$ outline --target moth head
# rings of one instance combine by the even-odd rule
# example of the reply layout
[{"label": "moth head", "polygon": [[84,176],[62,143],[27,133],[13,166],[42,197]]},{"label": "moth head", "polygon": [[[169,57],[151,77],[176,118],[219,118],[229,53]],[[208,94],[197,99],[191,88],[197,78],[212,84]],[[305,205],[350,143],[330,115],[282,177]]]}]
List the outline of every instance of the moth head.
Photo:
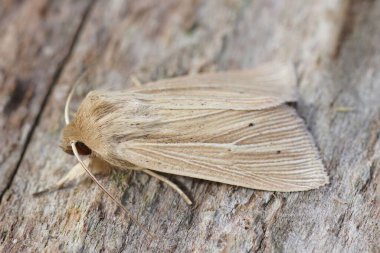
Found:
[{"label": "moth head", "polygon": [[[82,155],[90,155],[92,153],[91,149],[86,146],[83,142],[76,142],[75,146],[76,146],[77,149],[79,154]],[[74,153],[72,149],[71,145],[67,146],[61,146],[64,152],[71,155],[74,155]]]},{"label": "moth head", "polygon": [[75,87],[77,86],[81,79],[83,79],[87,74],[87,70],[86,72],[81,75],[81,76],[74,85],[71,90],[68,96],[66,101],[64,113],[66,126],[63,131],[63,133],[61,141],[61,145],[60,145],[64,152],[65,152],[71,155],[74,155],[73,146],[72,144],[74,143],[78,153],[81,155],[90,155],[92,152],[90,148],[82,141],[80,141],[81,139],[80,131],[76,128],[75,123],[71,122],[70,124],[69,113],[69,108],[71,100]]},{"label": "moth head", "polygon": [[79,141],[80,137],[80,135],[73,125],[69,124],[64,128],[61,141],[61,145],[60,145],[64,152],[65,152],[71,155],[75,155],[72,149],[71,143],[75,142],[75,146],[77,149],[79,154],[82,155],[90,155],[92,152],[90,148],[82,141]]}]

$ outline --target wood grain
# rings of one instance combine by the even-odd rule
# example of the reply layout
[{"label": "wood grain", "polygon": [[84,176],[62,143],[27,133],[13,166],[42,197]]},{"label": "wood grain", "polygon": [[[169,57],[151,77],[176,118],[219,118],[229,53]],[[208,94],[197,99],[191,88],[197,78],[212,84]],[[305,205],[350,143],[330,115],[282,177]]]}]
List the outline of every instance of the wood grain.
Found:
[{"label": "wood grain", "polygon": [[[273,0],[267,1],[154,1],[53,1],[51,5],[39,0],[23,1],[3,1],[0,5],[0,29],[8,35],[0,38],[1,100],[1,186],[3,192],[0,207],[0,252],[56,252],[327,252],[379,252],[380,220],[379,195],[380,137],[380,43],[380,1],[346,1],[342,0],[288,1]],[[266,61],[277,59],[291,60],[296,64],[300,97],[297,110],[304,119],[318,146],[330,177],[331,184],[318,190],[300,193],[278,193],[257,191],[199,180],[175,176],[169,176],[192,196],[195,203],[190,209],[174,191],[154,179],[137,172],[116,172],[100,179],[159,240],[152,240],[136,226],[92,183],[85,182],[37,198],[30,196],[33,192],[55,182],[75,164],[75,159],[63,153],[58,146],[60,133],[64,125],[63,110],[68,91],[84,68],[89,68],[91,75],[78,87],[72,108],[76,108],[87,91],[100,88],[119,90],[131,85],[130,76],[134,75],[143,82],[198,72],[249,68]],[[36,14],[35,8],[43,9],[42,16]],[[51,53],[44,57],[44,50]]]},{"label": "wood grain", "polygon": [[68,6],[69,1],[57,1],[52,3],[42,0],[24,2],[16,1],[1,1],[0,6],[0,90],[1,99],[0,104],[1,111],[0,124],[0,144],[1,148],[0,163],[0,196],[2,196],[12,179],[23,159],[25,151],[30,141],[31,134],[38,123],[41,111],[45,104],[65,64],[68,60],[79,33],[82,22],[88,8],[88,1],[82,1]]}]

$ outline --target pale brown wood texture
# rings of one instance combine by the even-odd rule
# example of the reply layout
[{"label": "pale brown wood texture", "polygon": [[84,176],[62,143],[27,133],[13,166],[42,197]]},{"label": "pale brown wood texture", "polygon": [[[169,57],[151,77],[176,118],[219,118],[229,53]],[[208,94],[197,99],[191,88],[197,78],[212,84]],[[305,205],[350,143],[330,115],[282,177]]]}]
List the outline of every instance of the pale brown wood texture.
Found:
[{"label": "pale brown wood texture", "polygon": [[[1,147],[0,164],[0,252],[297,252],[379,252],[380,224],[379,190],[380,146],[380,0],[357,1],[329,0],[177,1],[101,1],[86,1],[2,0],[0,4],[0,143]],[[74,158],[62,152],[58,146],[61,131],[64,126],[63,107],[70,88],[84,68],[91,68],[91,73],[76,91],[72,108],[76,108],[88,91],[101,88],[117,90],[132,86],[129,76],[134,75],[143,82],[199,72],[251,68],[260,63],[277,59],[293,61],[296,66],[300,96],[297,111],[304,119],[317,144],[330,177],[330,184],[317,190],[298,193],[278,193],[258,191],[178,176],[169,176],[191,196],[196,205],[188,207],[174,191],[155,179],[138,172],[116,172],[100,179],[158,239],[153,240],[134,224],[92,182],[86,182],[34,198],[32,193],[54,183],[76,163]]]}]

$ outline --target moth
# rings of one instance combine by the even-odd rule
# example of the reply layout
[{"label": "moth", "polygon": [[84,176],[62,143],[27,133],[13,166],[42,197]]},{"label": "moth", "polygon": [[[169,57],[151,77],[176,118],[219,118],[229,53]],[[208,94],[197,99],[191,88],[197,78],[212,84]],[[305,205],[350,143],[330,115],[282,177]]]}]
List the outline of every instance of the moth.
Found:
[{"label": "moth", "polygon": [[[67,126],[63,130],[61,146],[66,153],[73,154],[81,161],[56,185],[60,185],[85,173],[84,167],[96,182],[91,172],[111,167],[140,170],[163,181],[180,193],[187,203],[191,204],[190,199],[174,184],[155,172],[160,172],[201,179],[260,190],[286,192],[311,190],[327,184],[328,177],[313,140],[303,121],[289,104],[297,101],[296,76],[292,64],[270,63],[250,70],[204,74],[167,79],[136,86],[123,91],[109,91],[101,90],[91,91],[81,103],[71,123],[66,113]],[[80,160],[79,155],[88,155],[84,161]]]}]

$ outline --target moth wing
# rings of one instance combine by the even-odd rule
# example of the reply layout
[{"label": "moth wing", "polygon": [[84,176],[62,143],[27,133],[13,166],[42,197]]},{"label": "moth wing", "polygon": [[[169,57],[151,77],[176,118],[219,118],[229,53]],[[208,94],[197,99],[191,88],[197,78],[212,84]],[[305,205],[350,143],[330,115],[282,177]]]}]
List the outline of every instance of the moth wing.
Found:
[{"label": "moth wing", "polygon": [[[328,178],[315,146],[301,119],[297,115],[294,109],[285,105],[273,108],[255,111],[238,111],[230,110],[220,111],[218,119],[212,119],[210,115],[197,119],[186,126],[175,125],[163,122],[159,126],[163,133],[169,129],[177,132],[177,137],[173,136],[166,138],[164,134],[157,138],[149,137],[119,143],[116,149],[119,157],[141,167],[157,171],[213,181],[255,189],[284,192],[309,190],[323,185],[328,182]],[[189,136],[180,132],[192,127],[191,124],[205,134]],[[215,120],[217,120],[220,127],[210,128]]]},{"label": "moth wing", "polygon": [[130,89],[127,95],[149,104],[153,104],[162,109],[222,109],[249,110],[262,109],[277,106],[285,102],[291,102],[296,101],[296,80],[294,68],[291,64],[270,63],[256,68],[253,70],[239,71],[205,74],[166,79],[146,84],[140,87]]}]

